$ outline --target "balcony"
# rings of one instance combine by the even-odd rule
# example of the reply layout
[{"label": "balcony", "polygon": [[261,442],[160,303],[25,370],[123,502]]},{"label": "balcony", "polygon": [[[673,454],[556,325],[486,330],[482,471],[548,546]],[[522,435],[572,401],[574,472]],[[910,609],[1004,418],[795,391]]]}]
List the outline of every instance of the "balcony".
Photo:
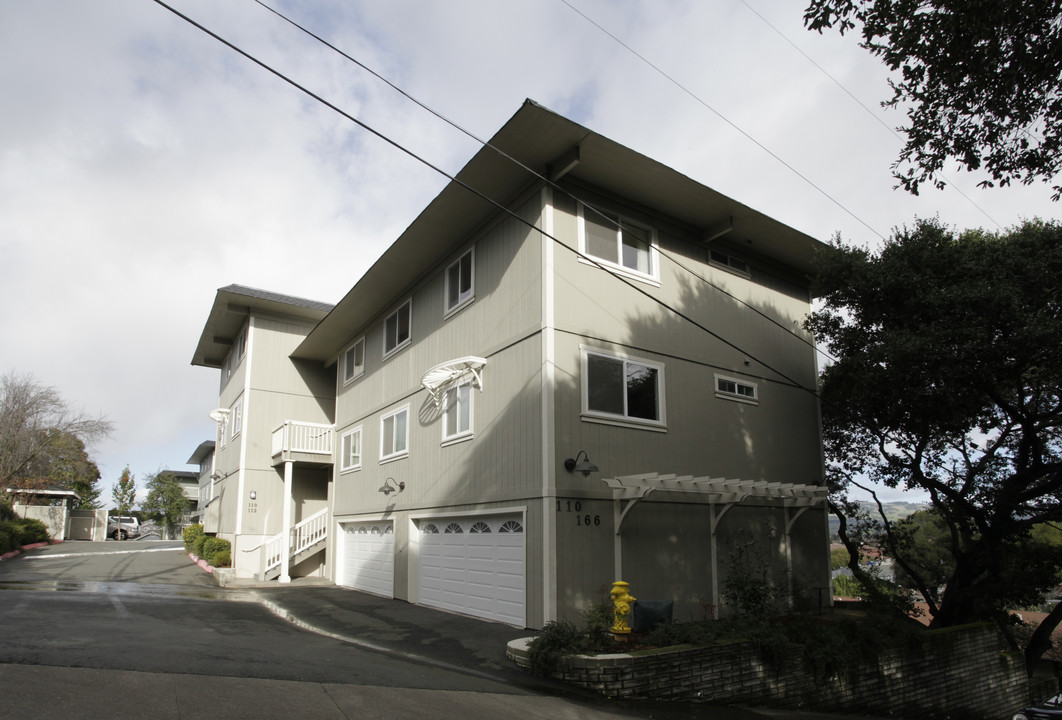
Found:
[{"label": "balcony", "polygon": [[272,432],[272,457],[274,466],[290,461],[319,466],[328,466],[333,465],[334,425],[287,421]]}]

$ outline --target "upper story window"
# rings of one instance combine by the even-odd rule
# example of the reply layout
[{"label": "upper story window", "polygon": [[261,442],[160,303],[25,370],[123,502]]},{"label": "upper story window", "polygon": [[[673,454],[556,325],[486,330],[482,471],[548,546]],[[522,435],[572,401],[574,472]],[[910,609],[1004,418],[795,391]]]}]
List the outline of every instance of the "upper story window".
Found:
[{"label": "upper story window", "polygon": [[757,384],[719,375],[716,375],[716,396],[722,398],[742,401],[749,403],[758,403],[758,391]]},{"label": "upper story window", "polygon": [[446,273],[446,288],[445,313],[451,313],[474,298],[474,252],[470,248],[463,256],[448,267]]},{"label": "upper story window", "polygon": [[452,440],[472,435],[472,383],[471,379],[460,383],[447,390],[444,397],[443,428],[443,441]]},{"label": "upper story window", "polygon": [[246,354],[247,330],[246,325],[240,332],[234,341],[223,363],[222,372],[222,387],[226,384],[231,377],[233,373]]},{"label": "upper story window", "polygon": [[748,263],[740,259],[719,250],[713,249],[710,252],[710,260],[711,264],[722,267],[748,277],[750,274]]},{"label": "upper story window", "polygon": [[380,458],[381,462],[399,458],[408,455],[408,406],[403,408],[381,418],[381,447]]},{"label": "upper story window", "polygon": [[341,455],[340,468],[343,472],[360,468],[362,463],[362,428],[358,427],[343,435],[341,441]]},{"label": "upper story window", "polygon": [[384,356],[388,355],[407,345],[410,341],[411,309],[411,298],[401,305],[397,310],[387,317],[384,323]]},{"label": "upper story window", "polygon": [[364,337],[358,340],[345,351],[343,357],[343,383],[347,383],[360,376],[364,373],[364,354],[365,344]]},{"label": "upper story window", "polygon": [[610,213],[602,213],[579,204],[579,235],[581,252],[603,262],[641,277],[655,280],[659,277],[656,245],[652,229]]},{"label": "upper story window", "polygon": [[241,397],[235,404],[232,409],[231,416],[231,437],[234,438],[238,436],[242,430],[243,412],[243,400]]},{"label": "upper story window", "polygon": [[644,360],[608,355],[600,352],[583,350],[584,392],[583,396],[584,412],[589,415],[648,424],[662,425],[665,421],[664,387],[664,370],[663,365]]}]

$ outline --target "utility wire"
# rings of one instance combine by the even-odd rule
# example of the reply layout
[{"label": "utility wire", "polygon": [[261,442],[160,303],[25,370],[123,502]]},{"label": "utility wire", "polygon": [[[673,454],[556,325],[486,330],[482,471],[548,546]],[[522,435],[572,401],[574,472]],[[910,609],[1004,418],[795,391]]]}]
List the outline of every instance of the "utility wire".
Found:
[{"label": "utility wire", "polygon": [[817,390],[805,386],[791,377],[705,326],[687,314],[665,303],[631,281],[597,262],[593,257],[584,254],[541,229],[512,210],[451,174],[320,96],[211,30],[161,0],[153,0],[157,4],[316,101],[337,113],[378,138],[508,215],[522,224],[550,239],[554,244],[564,248],[581,259],[606,272],[633,290],[727,346],[774,373],[792,387],[802,390],[819,399]]},{"label": "utility wire", "polygon": [[[769,27],[816,68],[837,86],[876,121],[902,143],[904,141],[897,131],[859,99],[843,84],[817,62],[784,33],[757,10],[749,4],[748,0],[739,0],[743,5]],[[933,174],[957,192],[975,208],[999,228],[1003,228],[992,216],[945,176],[939,173]]]},{"label": "utility wire", "polygon": [[656,65],[629,45],[566,0],[559,0],[589,23],[605,34],[686,94],[707,109],[798,177],[882,240],[887,238],[818,185],[760,142],[753,136],[728,118],[688,88],[669,75]]},{"label": "utility wire", "polygon": [[[619,229],[619,224],[613,218],[550,179],[493,145],[487,140],[482,139],[461,125],[415,97],[387,78],[304,26],[288,17],[261,0],[253,0],[259,5],[287,23],[324,45],[372,75],[412,102],[481,145],[492,150],[502,157],[548,185],[555,190],[566,195],[590,210],[603,220]],[[663,249],[657,248],[658,253],[689,274],[760,316],[835,363],[837,361],[830,354],[758,308],[704,277]]]}]

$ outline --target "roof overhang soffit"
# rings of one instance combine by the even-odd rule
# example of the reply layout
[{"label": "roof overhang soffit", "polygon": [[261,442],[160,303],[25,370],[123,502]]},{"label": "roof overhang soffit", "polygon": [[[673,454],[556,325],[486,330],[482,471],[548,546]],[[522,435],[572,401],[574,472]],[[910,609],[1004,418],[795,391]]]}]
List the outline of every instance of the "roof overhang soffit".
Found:
[{"label": "roof overhang soffit", "polygon": [[710,504],[723,507],[711,511],[712,530],[713,536],[720,520],[731,507],[748,499],[779,500],[784,508],[800,508],[798,513],[788,521],[787,533],[791,528],[794,521],[809,508],[825,502],[828,491],[826,486],[721,478],[668,475],[650,473],[602,479],[612,491],[614,501],[623,504],[616,521],[616,535],[620,533],[623,520],[637,502],[644,499],[656,491],[683,494],[709,500]]}]

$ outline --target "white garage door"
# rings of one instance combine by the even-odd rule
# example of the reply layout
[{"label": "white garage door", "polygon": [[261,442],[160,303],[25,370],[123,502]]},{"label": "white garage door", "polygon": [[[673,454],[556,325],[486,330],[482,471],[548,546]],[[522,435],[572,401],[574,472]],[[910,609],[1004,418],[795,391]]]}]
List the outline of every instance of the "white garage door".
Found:
[{"label": "white garage door", "polygon": [[419,522],[419,600],[421,604],[525,627],[525,613],[524,531],[521,518],[515,515],[423,520]]},{"label": "white garage door", "polygon": [[391,521],[343,523],[342,585],[388,597],[393,597],[394,559],[394,542],[393,525]]}]

